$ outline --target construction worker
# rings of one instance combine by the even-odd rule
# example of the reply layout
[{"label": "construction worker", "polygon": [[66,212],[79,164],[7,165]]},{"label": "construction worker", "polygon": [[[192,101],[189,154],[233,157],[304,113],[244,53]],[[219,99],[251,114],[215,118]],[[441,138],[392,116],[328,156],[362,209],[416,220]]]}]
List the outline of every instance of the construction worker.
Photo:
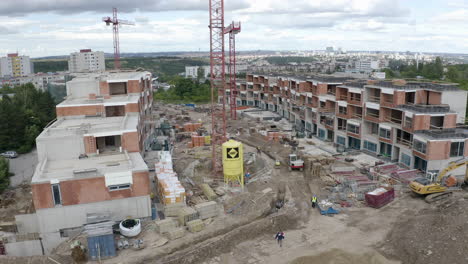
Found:
[{"label": "construction worker", "polygon": [[257,146],[257,154],[261,155],[259,154],[261,154],[261,150],[259,146]]},{"label": "construction worker", "polygon": [[285,237],[284,231],[283,233],[281,230],[276,234],[275,238],[277,241],[280,247],[282,247],[282,241]]},{"label": "construction worker", "polygon": [[312,208],[315,208],[317,203],[317,199],[316,195],[313,195],[312,200],[311,198],[312,204]]}]

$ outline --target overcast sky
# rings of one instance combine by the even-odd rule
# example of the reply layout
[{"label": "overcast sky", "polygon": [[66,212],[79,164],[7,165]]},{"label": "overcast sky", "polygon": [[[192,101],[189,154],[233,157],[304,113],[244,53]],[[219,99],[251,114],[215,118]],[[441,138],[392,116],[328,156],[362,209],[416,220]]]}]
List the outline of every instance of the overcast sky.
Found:
[{"label": "overcast sky", "polygon": [[[238,20],[242,21],[242,31],[237,38],[237,50],[312,50],[323,49],[327,46],[341,47],[346,50],[387,50],[408,51],[468,53],[468,0],[253,0],[225,0],[226,11],[225,15],[226,21]],[[113,5],[118,8],[120,18],[135,21],[136,26],[121,26],[120,31],[120,42],[121,52],[203,51],[209,50],[208,9],[208,0],[7,0],[0,0],[0,56],[12,52],[16,52],[33,57],[59,55],[66,55],[83,47],[113,53],[112,30],[101,21],[102,17],[111,15]]]}]

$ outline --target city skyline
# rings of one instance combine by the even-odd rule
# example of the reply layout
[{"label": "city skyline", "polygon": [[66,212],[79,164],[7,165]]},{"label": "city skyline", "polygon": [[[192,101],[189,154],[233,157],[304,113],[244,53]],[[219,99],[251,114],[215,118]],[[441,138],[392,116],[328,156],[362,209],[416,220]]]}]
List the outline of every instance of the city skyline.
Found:
[{"label": "city skyline", "polygon": [[[288,1],[288,4],[278,0],[265,0],[260,3],[252,3],[246,0],[226,1],[226,24],[233,20],[242,22],[242,32],[238,35],[237,50],[320,50],[328,46],[341,47],[345,50],[385,50],[423,52],[468,53],[468,33],[464,26],[468,21],[468,4],[464,1],[433,1],[429,4],[423,1],[371,0]],[[120,18],[135,21],[136,26],[124,26],[120,27],[121,53],[187,51],[207,51],[209,47],[208,14],[208,2],[200,0],[151,1],[147,0],[135,2],[106,0],[90,6],[88,1],[58,2],[47,0],[14,1],[7,0],[0,3],[0,40],[3,44],[0,48],[0,54],[16,52],[34,57],[65,55],[86,47],[112,54],[112,30],[101,21],[102,17],[111,15],[113,5],[118,8]]]}]

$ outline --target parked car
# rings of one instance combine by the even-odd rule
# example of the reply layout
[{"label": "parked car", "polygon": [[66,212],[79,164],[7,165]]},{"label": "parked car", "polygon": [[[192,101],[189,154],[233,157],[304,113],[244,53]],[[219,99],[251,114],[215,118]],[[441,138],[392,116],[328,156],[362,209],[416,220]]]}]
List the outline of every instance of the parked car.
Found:
[{"label": "parked car", "polygon": [[0,156],[2,156],[6,158],[17,158],[18,156],[17,152],[15,151],[7,151],[2,153],[1,152]]}]

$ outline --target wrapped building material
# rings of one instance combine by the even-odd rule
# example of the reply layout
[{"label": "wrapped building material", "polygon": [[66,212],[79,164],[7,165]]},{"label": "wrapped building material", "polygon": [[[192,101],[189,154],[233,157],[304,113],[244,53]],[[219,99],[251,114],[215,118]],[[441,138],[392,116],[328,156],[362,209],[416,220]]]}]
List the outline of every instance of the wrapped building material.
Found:
[{"label": "wrapped building material", "polygon": [[205,219],[217,216],[218,214],[218,210],[217,203],[213,201],[208,202],[202,203],[201,203],[194,206],[196,211],[198,212],[200,219]]},{"label": "wrapped building material", "polygon": [[177,228],[178,224],[174,219],[163,219],[165,220],[161,220],[155,221],[155,228],[158,233],[162,234],[170,231],[176,228]]},{"label": "wrapped building material", "polygon": [[369,206],[375,208],[379,208],[389,203],[394,200],[395,194],[394,189],[392,188],[385,188],[381,187],[374,190],[365,194],[365,199],[368,205]]},{"label": "wrapped building material", "polygon": [[202,231],[204,228],[204,224],[202,220],[198,219],[196,220],[194,220],[187,222],[187,226],[189,231],[193,233]]},{"label": "wrapped building material", "polygon": [[179,223],[182,226],[186,225],[187,222],[198,219],[199,217],[198,212],[194,209],[190,207],[184,207],[180,209],[178,217]]},{"label": "wrapped building material", "polygon": [[216,199],[217,197],[216,193],[213,190],[208,184],[203,184],[202,183],[201,188],[204,194],[210,201]]},{"label": "wrapped building material", "polygon": [[167,217],[177,217],[181,208],[185,207],[185,203],[179,202],[181,203],[177,203],[167,204],[164,206],[164,215]]},{"label": "wrapped building material", "polygon": [[180,227],[171,230],[166,233],[167,238],[171,240],[174,240],[182,237],[185,236],[185,232],[186,232],[184,227]]}]

